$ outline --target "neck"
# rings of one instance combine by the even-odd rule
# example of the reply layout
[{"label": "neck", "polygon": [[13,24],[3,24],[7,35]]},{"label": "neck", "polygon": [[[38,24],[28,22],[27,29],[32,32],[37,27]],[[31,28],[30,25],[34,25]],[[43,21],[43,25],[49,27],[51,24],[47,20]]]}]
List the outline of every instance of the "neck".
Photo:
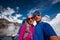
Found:
[{"label": "neck", "polygon": [[37,21],[37,25],[38,24],[42,21]]},{"label": "neck", "polygon": [[33,26],[33,24],[28,25],[31,26]]},{"label": "neck", "polygon": [[34,27],[34,25],[33,24],[29,24],[29,27]]}]

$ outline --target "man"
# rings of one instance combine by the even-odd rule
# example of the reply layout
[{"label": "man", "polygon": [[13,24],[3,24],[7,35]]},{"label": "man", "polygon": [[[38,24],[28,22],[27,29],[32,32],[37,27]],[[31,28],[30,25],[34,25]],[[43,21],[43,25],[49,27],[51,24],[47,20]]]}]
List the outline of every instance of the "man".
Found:
[{"label": "man", "polygon": [[59,39],[56,34],[52,27],[47,23],[43,22],[41,22],[42,18],[42,17],[39,11],[35,11],[33,15],[34,15],[35,21],[36,19],[37,25],[35,26],[34,39],[35,40],[59,40]]}]

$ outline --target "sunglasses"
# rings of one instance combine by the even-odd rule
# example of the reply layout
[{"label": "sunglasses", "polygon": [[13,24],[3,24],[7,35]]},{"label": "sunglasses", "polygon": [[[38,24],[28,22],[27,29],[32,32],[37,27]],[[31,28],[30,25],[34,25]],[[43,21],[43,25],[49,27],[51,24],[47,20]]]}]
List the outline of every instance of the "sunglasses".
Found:
[{"label": "sunglasses", "polygon": [[27,18],[27,20],[34,19],[34,17],[30,17],[32,18]]},{"label": "sunglasses", "polygon": [[34,17],[39,16],[41,15],[34,15]]}]

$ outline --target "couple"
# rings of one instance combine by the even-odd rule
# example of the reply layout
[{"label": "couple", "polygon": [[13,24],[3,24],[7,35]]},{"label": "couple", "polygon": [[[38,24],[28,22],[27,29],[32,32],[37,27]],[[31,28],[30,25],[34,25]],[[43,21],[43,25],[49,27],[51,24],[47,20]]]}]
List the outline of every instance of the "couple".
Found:
[{"label": "couple", "polygon": [[[59,40],[59,39],[56,34],[52,27],[47,23],[43,22],[41,22],[42,18],[42,17],[39,11],[35,11],[33,15],[32,17],[32,15],[28,16],[26,22],[28,23],[23,24],[19,35],[18,40]],[[34,24],[34,20],[36,20],[37,24],[34,28],[33,22]]]}]

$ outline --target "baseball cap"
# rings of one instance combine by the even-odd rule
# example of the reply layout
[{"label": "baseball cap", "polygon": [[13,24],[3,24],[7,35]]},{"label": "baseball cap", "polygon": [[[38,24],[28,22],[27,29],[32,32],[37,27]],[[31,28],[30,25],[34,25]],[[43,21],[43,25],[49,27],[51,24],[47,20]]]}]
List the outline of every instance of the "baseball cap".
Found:
[{"label": "baseball cap", "polygon": [[42,14],[38,11],[35,11],[33,14],[33,16],[37,15],[41,15]]}]

